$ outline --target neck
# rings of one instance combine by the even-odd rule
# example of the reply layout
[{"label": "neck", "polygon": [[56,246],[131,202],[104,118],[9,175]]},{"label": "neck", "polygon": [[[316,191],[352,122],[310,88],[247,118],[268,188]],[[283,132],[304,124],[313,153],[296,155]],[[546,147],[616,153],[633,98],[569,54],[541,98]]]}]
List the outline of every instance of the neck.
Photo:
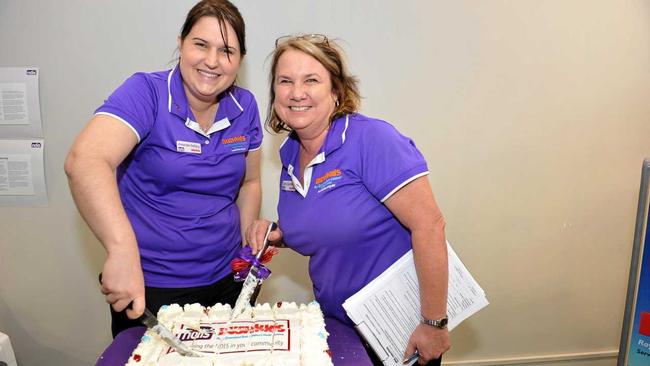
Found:
[{"label": "neck", "polygon": [[301,148],[308,156],[313,157],[318,154],[319,151],[323,145],[327,136],[328,128],[325,128],[315,133],[309,134],[303,133],[305,132],[296,131],[299,138]]},{"label": "neck", "polygon": [[196,109],[190,106],[194,115],[194,116],[205,133],[211,128],[214,123],[218,106],[218,104],[213,104],[200,109]]},{"label": "neck", "polygon": [[203,101],[188,95],[188,103],[189,107],[200,126],[205,131],[209,130],[213,124],[218,106],[218,102],[216,100],[211,102]]}]

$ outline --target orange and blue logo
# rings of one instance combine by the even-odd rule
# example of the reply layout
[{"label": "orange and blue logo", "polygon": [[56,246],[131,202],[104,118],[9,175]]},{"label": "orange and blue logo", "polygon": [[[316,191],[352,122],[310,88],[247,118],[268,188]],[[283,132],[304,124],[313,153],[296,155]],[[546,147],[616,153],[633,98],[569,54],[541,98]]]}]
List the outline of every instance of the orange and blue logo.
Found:
[{"label": "orange and blue logo", "polygon": [[336,182],[342,178],[342,171],[339,169],[334,169],[327,172],[323,175],[315,179],[315,183],[314,188],[318,191],[316,192],[321,192],[325,190],[330,189],[336,186]]},{"label": "orange and blue logo", "polygon": [[222,139],[222,144],[234,152],[239,151],[245,151],[248,147],[247,139],[246,136],[240,135],[241,136],[236,136]]}]

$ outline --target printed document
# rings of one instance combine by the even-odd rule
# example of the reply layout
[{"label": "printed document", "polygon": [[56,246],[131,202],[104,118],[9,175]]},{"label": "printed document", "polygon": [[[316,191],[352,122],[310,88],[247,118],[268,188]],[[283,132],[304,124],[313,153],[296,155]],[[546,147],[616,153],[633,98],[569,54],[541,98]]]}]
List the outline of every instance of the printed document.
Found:
[{"label": "printed document", "polygon": [[45,180],[43,155],[44,145],[44,139],[12,140],[4,140],[0,139],[0,206],[42,206],[47,204],[47,198]]},{"label": "printed document", "polygon": [[0,138],[38,138],[42,137],[42,126],[40,109],[39,90],[39,69],[36,67],[0,67]]},{"label": "printed document", "polygon": [[[419,287],[413,257],[412,249],[374,280],[344,302],[343,307],[358,329],[386,366],[401,365],[410,335],[421,320]],[[450,331],[464,320],[489,304],[483,290],[475,280],[447,242],[449,273],[447,311],[449,319],[448,327]]]}]

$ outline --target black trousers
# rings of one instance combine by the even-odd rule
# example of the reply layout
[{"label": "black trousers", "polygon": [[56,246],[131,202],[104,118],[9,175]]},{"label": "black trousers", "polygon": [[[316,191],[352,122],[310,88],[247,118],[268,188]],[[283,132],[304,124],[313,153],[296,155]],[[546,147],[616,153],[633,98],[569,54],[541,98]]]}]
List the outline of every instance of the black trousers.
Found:
[{"label": "black trousers", "polygon": [[[198,287],[184,288],[167,288],[145,287],[145,296],[146,306],[153,314],[157,314],[159,308],[165,305],[176,303],[182,306],[186,304],[199,303],[203,306],[212,306],[217,303],[228,304],[233,308],[244,282],[235,282],[232,273],[224,278],[210,285]],[[129,319],[126,314],[126,311],[116,312],[109,306],[111,314],[111,326],[113,338],[122,331],[129,328],[143,325],[138,319]]]}]

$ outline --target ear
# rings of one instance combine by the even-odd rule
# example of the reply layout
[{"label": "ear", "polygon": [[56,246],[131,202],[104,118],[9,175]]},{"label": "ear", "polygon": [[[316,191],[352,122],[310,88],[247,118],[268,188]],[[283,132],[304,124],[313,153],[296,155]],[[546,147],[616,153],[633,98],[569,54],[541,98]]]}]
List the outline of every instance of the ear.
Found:
[{"label": "ear", "polygon": [[332,100],[333,100],[336,107],[338,107],[340,98],[337,91],[333,89],[331,93],[332,95]]},{"label": "ear", "polygon": [[177,45],[179,52],[179,56],[181,52],[182,42],[183,42],[180,36],[178,36],[177,39]]}]

